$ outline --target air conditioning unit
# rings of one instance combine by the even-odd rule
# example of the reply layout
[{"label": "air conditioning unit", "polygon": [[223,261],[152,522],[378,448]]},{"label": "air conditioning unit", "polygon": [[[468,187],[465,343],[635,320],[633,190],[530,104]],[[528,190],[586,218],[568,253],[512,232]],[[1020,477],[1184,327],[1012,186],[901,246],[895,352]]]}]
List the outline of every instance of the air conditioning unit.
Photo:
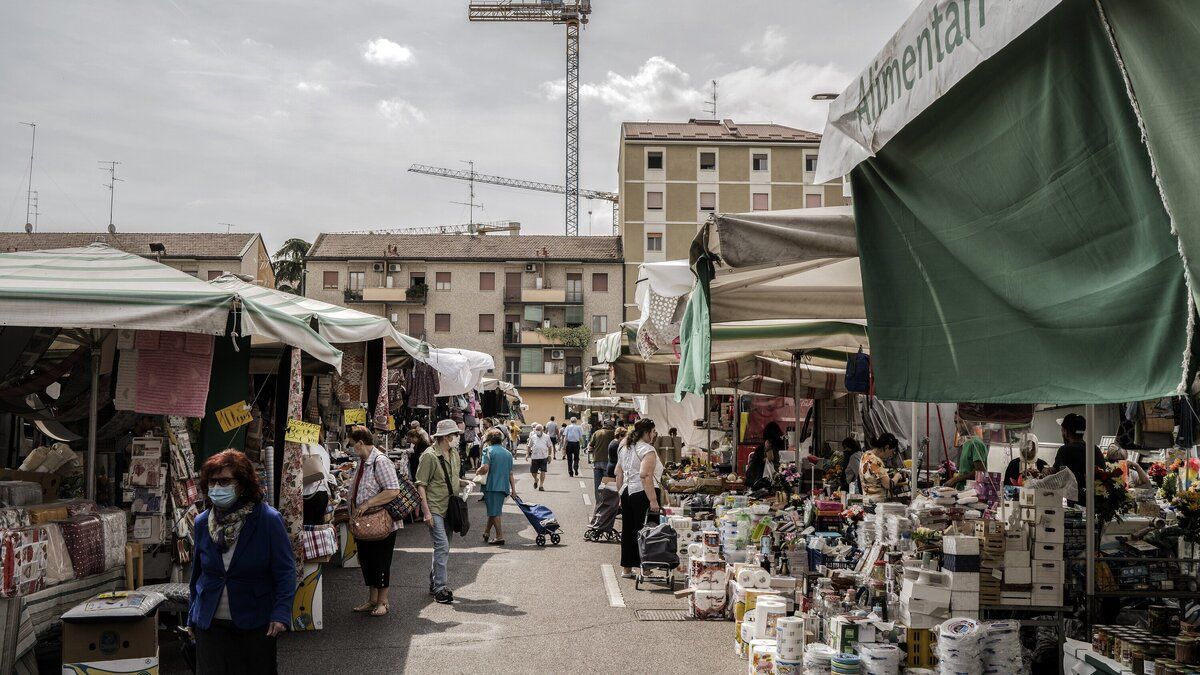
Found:
[{"label": "air conditioning unit", "polygon": [[384,272],[384,263],[378,262],[373,264],[372,268],[374,272]]},{"label": "air conditioning unit", "polygon": [[551,351],[551,360],[561,360],[565,358],[565,351],[560,349],[556,349]]},{"label": "air conditioning unit", "polygon": [[530,273],[536,272],[537,268],[536,264],[532,263],[525,264],[525,272]]},{"label": "air conditioning unit", "polygon": [[398,321],[398,315],[397,313],[393,313],[390,315],[391,321],[395,325]]},{"label": "air conditioning unit", "polygon": [[388,263],[388,271],[393,273],[401,271],[401,267],[400,263]]}]

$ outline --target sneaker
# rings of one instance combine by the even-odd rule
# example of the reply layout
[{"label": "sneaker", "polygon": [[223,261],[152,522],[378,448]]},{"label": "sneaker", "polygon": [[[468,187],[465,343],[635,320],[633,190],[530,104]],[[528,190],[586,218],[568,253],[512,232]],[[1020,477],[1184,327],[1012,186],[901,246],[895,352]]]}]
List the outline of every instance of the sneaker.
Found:
[{"label": "sneaker", "polygon": [[453,601],[453,593],[448,589],[444,589],[435,594],[435,601],[440,604],[451,604]]},{"label": "sneaker", "polygon": [[544,491],[544,487],[539,486],[538,489],[540,491]]}]

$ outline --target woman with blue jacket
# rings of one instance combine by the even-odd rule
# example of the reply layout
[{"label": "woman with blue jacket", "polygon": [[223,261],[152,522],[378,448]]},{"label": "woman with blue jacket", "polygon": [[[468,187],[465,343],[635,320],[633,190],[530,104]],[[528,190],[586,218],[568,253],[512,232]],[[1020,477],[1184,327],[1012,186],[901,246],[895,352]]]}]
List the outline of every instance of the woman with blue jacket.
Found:
[{"label": "woman with blue jacket", "polygon": [[276,672],[276,636],[289,628],[297,583],[295,561],[287,530],[280,513],[263,502],[263,494],[250,460],[238,450],[226,450],[206,460],[200,472],[199,489],[211,507],[196,517],[188,621],[196,639],[197,673],[203,675],[219,673],[254,674]]}]

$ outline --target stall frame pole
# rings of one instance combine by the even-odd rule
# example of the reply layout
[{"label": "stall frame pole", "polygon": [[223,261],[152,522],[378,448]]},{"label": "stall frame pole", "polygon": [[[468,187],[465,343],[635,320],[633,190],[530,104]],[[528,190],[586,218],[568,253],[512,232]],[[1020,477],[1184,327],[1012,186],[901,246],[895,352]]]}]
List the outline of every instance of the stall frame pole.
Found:
[{"label": "stall frame pole", "polygon": [[101,342],[96,331],[92,331],[90,399],[88,425],[88,447],[85,478],[86,486],[85,492],[87,499],[95,501],[95,476],[98,412],[99,380],[99,373],[101,362]]},{"label": "stall frame pole", "polygon": [[1096,545],[1100,533],[1095,530],[1104,526],[1099,524],[1095,516],[1095,466],[1093,449],[1096,438],[1095,404],[1088,404],[1086,408],[1085,453],[1085,486],[1086,530],[1087,534],[1085,559],[1086,579],[1086,632],[1090,636],[1095,607],[1095,561]]}]

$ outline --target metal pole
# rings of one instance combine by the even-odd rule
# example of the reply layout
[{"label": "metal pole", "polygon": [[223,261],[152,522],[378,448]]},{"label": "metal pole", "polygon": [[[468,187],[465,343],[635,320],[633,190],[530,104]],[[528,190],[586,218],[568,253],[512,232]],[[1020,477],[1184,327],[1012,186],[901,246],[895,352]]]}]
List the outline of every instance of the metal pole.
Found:
[{"label": "metal pole", "polygon": [[95,337],[97,332],[93,331],[93,340],[92,349],[90,407],[88,425],[88,448],[85,477],[86,485],[86,497],[90,500],[95,500],[95,475],[98,405],[99,385],[99,375],[101,356],[100,340]]},{"label": "metal pole", "polygon": [[579,235],[578,212],[579,188],[579,137],[580,129],[579,90],[580,24],[577,19],[566,22],[566,174],[565,187],[566,215],[565,222],[567,236],[575,236]]},{"label": "metal pole", "polygon": [[1086,524],[1087,537],[1086,544],[1086,576],[1087,608],[1086,625],[1089,633],[1094,612],[1095,574],[1095,549],[1098,532],[1096,528],[1102,528],[1103,524],[1097,522],[1095,514],[1095,465],[1093,448],[1095,444],[1096,430],[1095,405],[1091,404],[1086,406],[1085,455],[1085,488]]},{"label": "metal pole", "polygon": [[909,478],[910,482],[910,495],[912,499],[916,499],[918,491],[918,478],[920,468],[917,464],[917,441],[918,431],[917,427],[918,423],[918,402],[912,402],[910,411],[911,415],[910,448],[910,463],[911,465]]},{"label": "metal pole", "polygon": [[800,364],[798,355],[794,351],[792,355],[793,373],[794,428],[793,435],[793,440],[797,457],[797,466],[799,466],[800,445],[801,441],[800,396],[799,398],[800,384]]}]

